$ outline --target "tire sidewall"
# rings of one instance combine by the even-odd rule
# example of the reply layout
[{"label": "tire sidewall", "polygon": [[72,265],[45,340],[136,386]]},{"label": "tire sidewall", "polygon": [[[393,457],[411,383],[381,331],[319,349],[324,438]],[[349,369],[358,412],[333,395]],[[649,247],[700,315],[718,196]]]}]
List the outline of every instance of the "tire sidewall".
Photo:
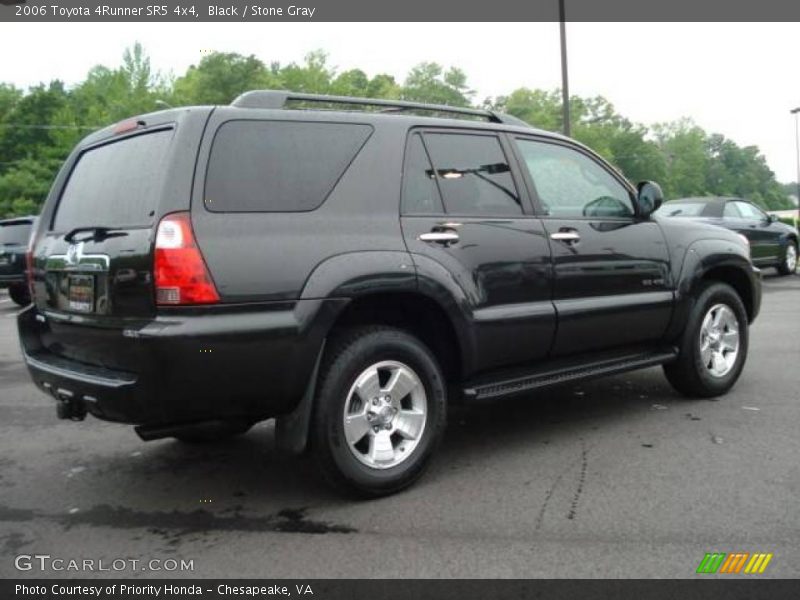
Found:
[{"label": "tire sidewall", "polygon": [[[746,311],[739,297],[731,287],[725,284],[718,283],[710,286],[703,291],[697,301],[688,328],[683,350],[691,356],[692,364],[702,385],[715,395],[723,394],[732,387],[742,372],[746,361],[749,345],[748,324]],[[724,377],[713,377],[702,361],[699,342],[700,330],[704,318],[709,309],[716,304],[723,304],[729,307],[734,313],[738,322],[739,334],[739,348],[737,358],[733,368]]]},{"label": "tire sidewall", "polygon": [[[382,330],[362,336],[342,355],[332,364],[319,398],[320,417],[317,421],[323,450],[350,486],[367,493],[389,492],[406,486],[420,475],[441,439],[446,419],[446,388],[437,362],[424,345],[413,337],[400,331]],[[405,364],[416,372],[425,388],[427,403],[427,418],[422,437],[409,458],[394,467],[383,469],[374,469],[360,462],[353,454],[345,438],[343,418],[345,404],[350,390],[357,377],[370,365],[387,360],[397,361]]]}]

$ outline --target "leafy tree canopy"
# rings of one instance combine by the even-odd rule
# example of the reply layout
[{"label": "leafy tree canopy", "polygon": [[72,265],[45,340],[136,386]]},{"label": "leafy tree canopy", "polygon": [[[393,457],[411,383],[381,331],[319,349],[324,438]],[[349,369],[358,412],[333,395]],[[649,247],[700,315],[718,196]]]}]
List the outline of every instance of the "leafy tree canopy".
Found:
[{"label": "leafy tree canopy", "polygon": [[[60,81],[39,84],[24,91],[8,84],[0,84],[0,216],[37,213],[59,168],[75,144],[90,131],[131,116],[174,106],[229,103],[238,95],[251,89],[283,89],[313,93],[407,100],[465,107],[477,104],[466,73],[457,67],[447,68],[434,62],[424,62],[413,67],[401,83],[387,73],[370,74],[356,68],[339,72],[323,51],[310,52],[300,64],[266,63],[254,55],[211,52],[180,76],[168,78],[153,72],[146,51],[138,43],[124,52],[120,66],[95,66],[81,83],[68,88]],[[597,152],[632,181],[648,179],[660,181],[668,198],[695,195],[730,195],[748,198],[769,209],[790,208],[788,195],[796,193],[795,184],[779,184],[756,146],[741,147],[723,135],[707,132],[688,119],[648,126],[634,123],[617,112],[611,101],[601,96],[589,97],[571,96],[572,136]],[[563,128],[560,91],[519,88],[504,96],[486,99],[479,105],[513,115],[541,129],[559,131]]]}]

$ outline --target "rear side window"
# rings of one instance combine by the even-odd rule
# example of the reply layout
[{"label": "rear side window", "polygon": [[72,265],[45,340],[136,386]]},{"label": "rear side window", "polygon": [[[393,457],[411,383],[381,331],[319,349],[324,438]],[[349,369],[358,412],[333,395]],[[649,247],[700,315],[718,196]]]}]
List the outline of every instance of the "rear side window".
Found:
[{"label": "rear side window", "polygon": [[430,155],[447,212],[458,215],[493,216],[519,215],[523,212],[521,202],[512,178],[509,165],[497,136],[454,133],[426,133],[424,137],[425,145]]},{"label": "rear side window", "polygon": [[53,230],[65,232],[80,226],[144,227],[152,225],[171,141],[173,137],[173,130],[164,130],[131,137],[91,149],[82,154],[74,168],[61,195],[53,223]]},{"label": "rear side window", "polygon": [[205,188],[205,203],[209,210],[223,212],[293,212],[314,210],[323,203],[371,134],[372,126],[361,124],[297,122],[283,121],[231,121],[222,125],[216,133],[207,170]]},{"label": "rear side window", "polygon": [[4,246],[27,245],[32,227],[32,224],[27,222],[18,222],[14,223],[0,223],[0,245]]}]

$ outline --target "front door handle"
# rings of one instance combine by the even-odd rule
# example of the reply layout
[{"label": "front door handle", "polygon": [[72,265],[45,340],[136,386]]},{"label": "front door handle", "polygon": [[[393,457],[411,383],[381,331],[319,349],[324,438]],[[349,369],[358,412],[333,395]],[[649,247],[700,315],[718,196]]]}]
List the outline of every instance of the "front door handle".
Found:
[{"label": "front door handle", "polygon": [[444,244],[457,242],[459,239],[458,233],[454,231],[437,231],[433,232],[424,233],[418,236],[418,239],[422,241],[429,242],[444,243]]},{"label": "front door handle", "polygon": [[580,236],[577,231],[572,230],[568,231],[561,231],[555,232],[550,235],[550,239],[558,241],[562,241],[568,244],[576,243],[580,240]]}]

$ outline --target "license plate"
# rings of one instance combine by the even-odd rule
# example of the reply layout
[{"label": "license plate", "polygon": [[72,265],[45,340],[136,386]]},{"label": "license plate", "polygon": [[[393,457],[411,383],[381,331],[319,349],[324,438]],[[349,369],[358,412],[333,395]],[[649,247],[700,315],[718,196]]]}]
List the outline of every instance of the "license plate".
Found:
[{"label": "license plate", "polygon": [[93,312],[95,295],[94,292],[94,277],[90,275],[69,275],[68,284],[69,282],[68,293],[68,309],[78,312]]}]

